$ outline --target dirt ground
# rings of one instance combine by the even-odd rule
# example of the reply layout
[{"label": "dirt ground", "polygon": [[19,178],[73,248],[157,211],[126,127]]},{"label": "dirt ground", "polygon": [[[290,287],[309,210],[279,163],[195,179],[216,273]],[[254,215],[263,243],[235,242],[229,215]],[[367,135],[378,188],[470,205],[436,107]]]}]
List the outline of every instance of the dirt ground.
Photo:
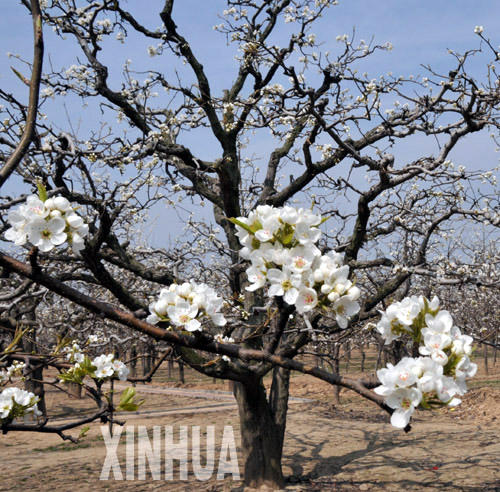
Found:
[{"label": "dirt ground", "polygon": [[[336,407],[331,404],[331,386],[300,374],[292,378],[291,395],[308,401],[298,399],[290,403],[283,462],[288,491],[419,491],[423,490],[458,491],[500,491],[500,374],[491,374],[487,377],[483,375],[466,396],[462,405],[453,411],[417,412],[412,422],[412,430],[407,434],[391,427],[386,414],[349,391],[341,392],[341,405]],[[148,467],[145,481],[139,481],[99,480],[106,453],[106,449],[98,423],[94,423],[85,438],[77,444],[63,442],[58,436],[48,434],[10,433],[0,437],[1,491],[142,491],[157,490],[180,491],[243,491],[243,484],[228,474],[224,480],[217,480],[215,476],[203,482],[196,479],[190,466],[187,480],[179,480],[179,471],[174,469],[174,480],[153,480]],[[224,426],[232,425],[237,446],[239,446],[239,427],[237,411],[226,383],[199,381],[171,389],[173,382],[160,381],[152,386],[137,385],[138,395],[147,400],[139,414],[122,415],[130,426],[173,426],[175,442],[179,426],[215,426],[216,472]],[[48,411],[60,423],[75,409],[82,414],[91,408],[87,400],[63,399],[53,390],[48,390]],[[125,438],[123,434],[118,447],[118,454],[125,478]],[[202,461],[205,439],[201,437]]]}]

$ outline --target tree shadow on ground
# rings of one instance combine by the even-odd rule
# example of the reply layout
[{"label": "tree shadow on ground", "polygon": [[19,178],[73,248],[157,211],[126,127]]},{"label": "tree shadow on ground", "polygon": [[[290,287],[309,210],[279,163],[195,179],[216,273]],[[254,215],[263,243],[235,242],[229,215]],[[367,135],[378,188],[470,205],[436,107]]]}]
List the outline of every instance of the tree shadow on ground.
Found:
[{"label": "tree shadow on ground", "polygon": [[291,467],[292,475],[288,478],[290,483],[307,484],[307,490],[358,490],[361,484],[363,490],[420,490],[424,489],[475,491],[500,491],[500,448],[498,436],[492,434],[490,429],[479,431],[469,427],[466,432],[459,424],[455,430],[426,429],[425,423],[418,423],[421,429],[408,435],[388,428],[387,424],[367,425],[362,422],[332,422],[308,434],[292,428],[287,434],[288,449],[292,449],[293,454],[286,453],[285,465]]}]

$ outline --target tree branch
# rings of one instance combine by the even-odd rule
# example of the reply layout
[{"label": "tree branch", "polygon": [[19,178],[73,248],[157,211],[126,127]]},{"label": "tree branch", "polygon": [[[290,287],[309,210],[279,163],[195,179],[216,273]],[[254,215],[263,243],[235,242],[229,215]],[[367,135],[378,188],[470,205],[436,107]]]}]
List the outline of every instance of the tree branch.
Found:
[{"label": "tree branch", "polygon": [[38,108],[39,92],[42,72],[43,56],[44,48],[42,22],[42,17],[39,2],[38,0],[31,0],[31,13],[33,22],[34,42],[34,56],[33,65],[30,83],[28,112],[26,123],[22,138],[16,148],[0,171],[0,188],[18,166],[28,149],[35,132],[36,123],[36,119]]}]

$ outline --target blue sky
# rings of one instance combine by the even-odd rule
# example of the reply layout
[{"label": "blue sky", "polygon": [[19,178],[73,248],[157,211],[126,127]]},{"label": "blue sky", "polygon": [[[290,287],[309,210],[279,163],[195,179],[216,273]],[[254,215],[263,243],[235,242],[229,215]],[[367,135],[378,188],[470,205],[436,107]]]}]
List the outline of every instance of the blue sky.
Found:
[{"label": "blue sky", "polygon": [[[350,33],[355,27],[357,39],[369,40],[373,36],[377,43],[391,42],[394,47],[392,53],[374,57],[366,62],[366,70],[376,76],[391,70],[395,73],[409,74],[422,72],[419,64],[428,63],[437,67],[448,66],[447,48],[459,51],[478,46],[478,40],[473,31],[475,25],[484,25],[485,35],[491,37],[495,45],[500,43],[500,3],[493,0],[477,0],[473,2],[461,0],[379,0],[340,0],[339,5],[328,10],[315,31],[321,39],[330,42],[337,34]],[[220,22],[217,13],[223,10],[225,2],[220,0],[178,0],[174,9],[180,32],[186,36],[209,72],[224,80],[227,70],[228,58],[220,55],[225,43],[223,35],[213,31],[212,26]],[[14,90],[20,83],[7,68],[14,63],[5,56],[7,52],[18,53],[29,59],[31,55],[31,24],[25,8],[18,0],[3,0],[1,25],[0,80],[3,88]],[[161,24],[158,14],[162,2],[158,0],[131,0],[124,4],[142,20],[148,27],[153,28]],[[45,28],[46,52],[53,62],[61,59],[69,63],[75,50],[55,43],[56,37]],[[140,42],[136,48],[127,45],[127,55],[135,62],[147,58]],[[114,49],[119,53],[121,47],[117,42]]]},{"label": "blue sky", "polygon": [[[486,36],[491,38],[495,46],[500,44],[500,3],[493,0],[477,0],[473,2],[461,0],[381,0],[377,2],[370,0],[340,0],[339,5],[329,9],[314,31],[320,39],[325,41],[325,49],[335,46],[334,39],[338,34],[350,34],[356,29],[356,39],[375,40],[379,45],[390,41],[393,46],[392,52],[379,53],[363,61],[362,69],[375,78],[390,71],[396,75],[423,74],[422,64],[429,64],[444,73],[448,72],[453,61],[447,52],[448,48],[458,51],[479,47],[479,38],[473,32],[476,25],[484,26]],[[222,21],[217,15],[226,7],[223,0],[178,0],[174,8],[179,31],[185,35],[211,78],[216,92],[228,87],[233,80],[236,66],[232,58],[233,46],[224,54],[226,49],[224,36],[214,31],[211,26]],[[31,60],[31,22],[25,8],[16,0],[3,0],[1,21],[0,84],[2,88],[27,99],[27,90],[13,74],[8,66],[13,66],[25,73],[23,65],[18,61],[7,57],[6,52],[21,54],[25,59]],[[147,55],[146,48],[153,41],[142,41],[132,44],[121,45],[112,41],[108,48],[99,54],[105,60],[116,63],[117,73],[115,80],[118,85],[121,81],[120,67],[127,57],[133,61],[133,69],[149,69],[152,61]],[[73,41],[63,44],[50,30],[45,28],[46,46],[45,70],[51,65],[67,67],[76,62]],[[124,5],[152,30],[161,24],[158,14],[162,3],[158,0],[139,1],[131,0]],[[484,74],[484,65],[478,60],[477,72]]]},{"label": "blue sky", "polygon": [[[367,59],[361,68],[375,79],[391,70],[396,75],[425,74],[421,64],[428,64],[446,75],[454,62],[446,50],[462,51],[478,47],[481,39],[473,32],[476,25],[484,26],[484,35],[490,38],[494,46],[500,45],[500,2],[493,0],[378,0],[340,0],[339,5],[328,10],[314,30],[318,40],[325,40],[325,49],[335,45],[334,39],[337,35],[356,31],[356,39],[374,40],[376,44],[393,43],[393,52],[383,52]],[[227,51],[225,37],[211,28],[222,21],[217,15],[225,8],[225,2],[220,0],[178,0],[173,12],[180,31],[186,37],[212,79],[214,90],[219,93],[230,85],[234,77],[236,66],[232,58],[235,50]],[[24,6],[17,0],[3,0],[0,37],[0,87],[27,101],[27,90],[13,74],[8,66],[12,66],[27,74],[26,68],[18,60],[7,57],[7,52],[16,53],[31,61],[32,53],[31,21]],[[153,61],[147,54],[147,46],[153,41],[139,41],[122,45],[115,41],[111,42],[105,56],[118,70],[112,81],[119,86],[121,80],[120,68],[126,58],[130,58],[135,69],[147,69]],[[490,169],[498,163],[492,142],[484,133],[459,146],[455,155],[464,164],[475,168]],[[55,69],[76,63],[74,41],[63,43],[46,27],[45,31],[46,47],[45,70],[52,63]],[[158,14],[162,3],[158,0],[131,0],[123,4],[152,30],[161,24]],[[82,128],[95,126],[101,116],[77,105],[69,109],[73,115],[83,121]],[[218,147],[212,139],[200,140],[196,135],[200,157],[209,159],[218,155]],[[60,108],[47,106],[47,110],[63,129],[67,123],[64,113]],[[478,59],[473,68],[478,79],[485,74],[485,60]],[[401,149],[402,157],[411,158],[411,149]],[[167,71],[173,68],[165,65]],[[419,147],[427,143],[419,142]]]}]

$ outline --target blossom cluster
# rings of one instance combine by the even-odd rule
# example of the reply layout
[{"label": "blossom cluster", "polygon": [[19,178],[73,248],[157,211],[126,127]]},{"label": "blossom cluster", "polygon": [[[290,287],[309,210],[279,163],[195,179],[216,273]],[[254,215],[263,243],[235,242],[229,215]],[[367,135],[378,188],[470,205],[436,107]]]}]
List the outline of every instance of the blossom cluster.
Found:
[{"label": "blossom cluster", "polygon": [[147,323],[156,324],[161,321],[168,322],[176,327],[192,332],[202,330],[200,319],[207,316],[217,326],[224,326],[227,322],[222,313],[220,312],[223,306],[223,299],[216,293],[214,289],[203,283],[199,284],[193,281],[180,284],[172,284],[167,288],[161,290],[158,299],[149,306],[150,314],[147,318]]},{"label": "blossom cluster", "polygon": [[3,390],[0,394],[0,424],[12,421],[13,419],[27,415],[32,414],[37,417],[43,414],[38,410],[37,403],[39,400],[33,393],[14,387],[10,387]]},{"label": "blossom cluster", "polygon": [[122,361],[115,359],[113,354],[109,354],[105,355],[104,354],[97,357],[92,360],[92,365],[95,369],[94,373],[96,378],[100,379],[117,377],[120,381],[126,381],[129,373],[129,369],[127,367]]},{"label": "blossom cluster", "polygon": [[67,241],[77,255],[84,248],[84,238],[88,233],[88,226],[78,214],[67,199],[61,196],[47,198],[45,190],[41,187],[40,197],[31,194],[24,204],[20,205],[17,209],[10,211],[8,215],[8,220],[11,226],[5,233],[5,238],[19,246],[28,242],[37,247],[43,252],[47,252]]},{"label": "blossom cluster", "polygon": [[71,344],[71,346],[66,346],[63,348],[63,352],[66,353],[66,357],[69,362],[71,362],[82,363],[86,355],[82,352],[82,348],[76,342]]},{"label": "blossom cluster", "polygon": [[7,367],[5,371],[1,370],[0,373],[0,383],[2,383],[10,379],[14,376],[19,375],[17,376],[22,376],[23,370],[25,366],[25,362],[14,361],[13,364],[8,367]]},{"label": "blossom cluster", "polygon": [[[65,340],[62,340],[62,347],[61,352],[66,355],[66,359],[70,362],[75,362],[79,364],[83,362],[85,358],[85,354],[87,347],[102,340],[98,335],[92,334],[88,336],[88,339],[84,343],[83,349],[78,343],[74,342],[69,343]],[[58,352],[60,348],[56,348],[56,352]]]},{"label": "blossom cluster", "polygon": [[61,351],[66,357],[68,361],[74,363],[74,366],[67,371],[62,373],[59,377],[62,381],[71,382],[82,384],[83,379],[87,376],[96,379],[101,380],[109,378],[117,378],[123,381],[127,380],[129,370],[123,362],[115,358],[113,353],[100,355],[91,360],[86,353],[88,346],[100,340],[98,336],[91,334],[85,342],[83,348],[76,342],[68,343],[65,341]]},{"label": "blossom cluster", "polygon": [[462,334],[460,329],[454,325],[451,313],[439,308],[439,300],[436,296],[430,302],[423,296],[413,296],[391,304],[383,314],[377,328],[387,344],[406,334],[419,346],[420,358],[405,357],[395,365],[389,364],[384,368],[377,371],[377,377],[382,384],[374,389],[377,394],[385,396],[386,404],[394,410],[391,419],[392,426],[403,428],[407,426],[414,411],[418,407],[426,409],[442,406],[456,406],[462,402],[458,397],[464,394],[467,390],[466,378],[473,377],[477,370],[477,365],[471,362],[473,337]]},{"label": "blossom cluster", "polygon": [[237,232],[242,248],[239,253],[243,258],[250,261],[251,265],[246,271],[250,285],[245,288],[250,292],[268,286],[268,296],[282,296],[287,304],[294,305],[298,313],[306,313],[317,307],[324,307],[334,312],[338,325],[342,328],[346,328],[350,317],[358,313],[360,308],[357,301],[360,295],[360,290],[349,278],[349,267],[343,264],[342,255],[333,251],[323,255],[316,244],[322,235],[319,226],[323,221],[322,217],[305,208],[296,209],[288,206],[278,208],[264,205],[259,206],[246,217],[231,219],[236,226]]},{"label": "blossom cluster", "polygon": [[[217,342],[222,344],[227,343],[233,344],[236,341],[231,337],[225,336],[221,333],[214,335],[214,340]],[[229,362],[231,358],[225,355],[222,355],[222,359],[225,361]]]},{"label": "blossom cluster", "polygon": [[122,361],[115,359],[114,354],[101,355],[96,357],[92,360],[87,356],[80,352],[74,351],[69,352],[71,362],[79,359],[79,362],[75,362],[74,366],[59,375],[60,380],[66,382],[72,382],[78,384],[82,384],[83,380],[86,376],[90,376],[91,378],[100,380],[116,378],[122,381],[126,381],[130,370]]}]

